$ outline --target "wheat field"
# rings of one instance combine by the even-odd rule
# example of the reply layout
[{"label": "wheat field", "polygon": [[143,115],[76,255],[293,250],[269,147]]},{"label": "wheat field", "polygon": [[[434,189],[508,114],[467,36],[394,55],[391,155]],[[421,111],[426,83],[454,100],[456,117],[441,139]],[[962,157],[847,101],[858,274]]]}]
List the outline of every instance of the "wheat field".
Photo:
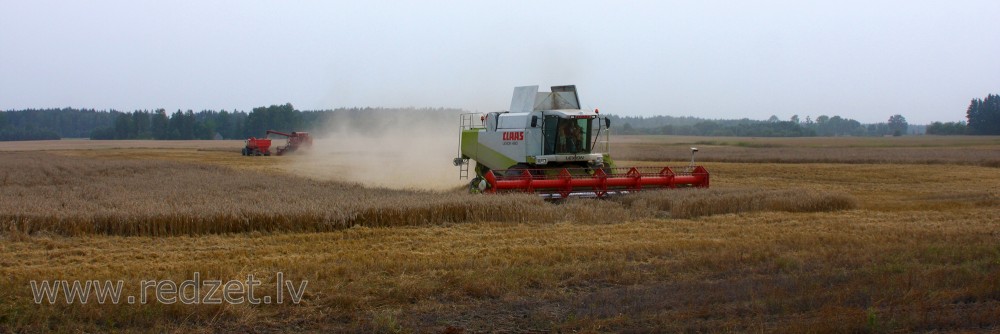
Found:
[{"label": "wheat field", "polygon": [[621,136],[615,140],[621,143],[613,153],[617,156],[625,156],[632,160],[653,161],[673,160],[682,161],[690,159],[689,147],[697,147],[702,150],[696,154],[698,161],[723,162],[778,163],[839,163],[862,164],[952,164],[1000,167],[1000,137],[994,136],[912,136],[879,138],[867,137],[825,137],[777,138],[690,137],[677,136]]},{"label": "wheat field", "polygon": [[[156,141],[114,146],[107,142],[0,144],[0,261],[0,332],[74,331],[247,332],[325,331],[380,332],[619,332],[623,331],[760,332],[864,332],[996,330],[1000,311],[1000,173],[980,156],[956,156],[950,161],[925,156],[918,140],[903,146],[893,138],[804,143],[793,139],[770,139],[766,145],[738,145],[744,138],[715,146],[741,148],[767,162],[704,162],[712,174],[712,189],[646,192],[604,200],[571,200],[552,204],[530,195],[472,196],[459,189],[444,191],[377,188],[362,184],[297,176],[282,159],[246,159],[222,143],[156,147]],[[30,280],[124,280],[129,287],[150,279],[188,280],[195,271],[207,278],[230,280],[253,274],[270,285],[277,275],[310,281],[300,305],[166,305],[34,304],[29,286]],[[830,150],[801,150],[796,158],[812,162],[777,161],[767,149],[821,146],[875,156],[884,150],[899,150],[909,157],[874,162],[824,157]],[[620,164],[654,165],[683,163],[685,156],[650,158],[644,146],[663,138],[626,138],[614,153]],[[992,145],[989,139],[958,137],[932,140],[940,151]],[[686,146],[693,141],[684,138],[658,145]],[[702,155],[717,148],[702,145]]]}]

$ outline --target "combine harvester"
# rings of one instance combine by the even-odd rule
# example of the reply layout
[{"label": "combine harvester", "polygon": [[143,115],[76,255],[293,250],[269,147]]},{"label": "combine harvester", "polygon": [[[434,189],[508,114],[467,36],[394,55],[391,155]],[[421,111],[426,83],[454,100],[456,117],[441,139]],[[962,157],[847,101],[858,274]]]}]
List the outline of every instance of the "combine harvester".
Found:
[{"label": "combine harvester", "polygon": [[242,151],[243,156],[270,156],[271,139],[269,138],[271,134],[287,137],[287,142],[285,146],[276,147],[276,152],[279,156],[294,152],[301,148],[311,148],[313,141],[311,137],[307,132],[297,132],[285,133],[267,129],[265,138],[256,138],[252,137],[246,140],[246,144]]},{"label": "combine harvester", "polygon": [[308,132],[297,132],[285,133],[272,130],[268,130],[267,133],[269,135],[273,134],[283,136],[287,138],[286,146],[277,147],[277,155],[281,156],[282,155],[294,152],[301,148],[311,148],[313,141]]},{"label": "combine harvester", "polygon": [[610,119],[599,115],[598,110],[581,110],[575,86],[551,86],[551,92],[538,92],[538,86],[516,87],[509,111],[480,114],[461,114],[459,156],[452,161],[460,170],[460,178],[468,179],[470,160],[475,160],[475,176],[470,183],[470,193],[493,193],[509,191],[536,193],[548,199],[562,199],[572,197],[602,197],[651,189],[709,186],[709,173],[704,167],[694,165],[694,153],[698,150],[692,147],[692,164],[684,167],[616,167],[610,155],[609,135]]}]

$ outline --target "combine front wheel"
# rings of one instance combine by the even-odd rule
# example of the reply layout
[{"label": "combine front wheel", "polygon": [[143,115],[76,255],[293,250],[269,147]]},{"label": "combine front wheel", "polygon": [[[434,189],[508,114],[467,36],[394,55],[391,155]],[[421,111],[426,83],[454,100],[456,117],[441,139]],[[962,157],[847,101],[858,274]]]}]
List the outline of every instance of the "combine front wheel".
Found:
[{"label": "combine front wheel", "polygon": [[488,183],[483,178],[476,176],[469,184],[469,192],[473,194],[478,194],[483,192],[488,188]]}]

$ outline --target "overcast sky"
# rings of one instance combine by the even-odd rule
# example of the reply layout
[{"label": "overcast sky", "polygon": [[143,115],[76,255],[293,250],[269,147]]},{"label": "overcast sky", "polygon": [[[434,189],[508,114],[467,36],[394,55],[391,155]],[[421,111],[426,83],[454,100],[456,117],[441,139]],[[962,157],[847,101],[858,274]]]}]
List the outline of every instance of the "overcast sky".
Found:
[{"label": "overcast sky", "polygon": [[127,110],[142,109],[249,110],[254,107],[290,102],[300,111],[355,106],[416,107],[454,107],[483,112],[508,109],[513,86],[576,84],[583,106],[621,115],[659,115],[765,119],[769,117],[839,115],[865,122],[885,122],[892,114],[902,114],[912,123],[962,120],[970,99],[1000,91],[1000,1],[431,1],[22,1],[0,0],[0,109],[75,107]]}]

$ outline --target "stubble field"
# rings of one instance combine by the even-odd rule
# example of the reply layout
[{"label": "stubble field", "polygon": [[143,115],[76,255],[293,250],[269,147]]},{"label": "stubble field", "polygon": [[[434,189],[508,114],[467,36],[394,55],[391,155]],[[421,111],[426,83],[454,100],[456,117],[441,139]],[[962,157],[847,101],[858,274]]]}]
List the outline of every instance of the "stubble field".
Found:
[{"label": "stubble field", "polygon": [[[310,157],[241,157],[238,142],[102,142],[74,141],[0,144],[0,331],[242,331],[475,332],[766,331],[793,332],[997,330],[1000,309],[1000,137],[952,137],[763,139],[643,136],[615,138],[614,154],[620,165],[684,165],[691,145],[712,174],[712,189],[651,192],[605,200],[574,200],[551,204],[529,195],[475,196],[462,192],[458,180],[430,190],[385,181],[318,173],[334,164],[311,165]],[[31,280],[123,280],[126,294],[140,295],[140,280],[190,280],[195,272],[203,279],[242,280],[250,273],[272,287],[277,277],[308,282],[300,304],[164,304],[34,303]]]}]

